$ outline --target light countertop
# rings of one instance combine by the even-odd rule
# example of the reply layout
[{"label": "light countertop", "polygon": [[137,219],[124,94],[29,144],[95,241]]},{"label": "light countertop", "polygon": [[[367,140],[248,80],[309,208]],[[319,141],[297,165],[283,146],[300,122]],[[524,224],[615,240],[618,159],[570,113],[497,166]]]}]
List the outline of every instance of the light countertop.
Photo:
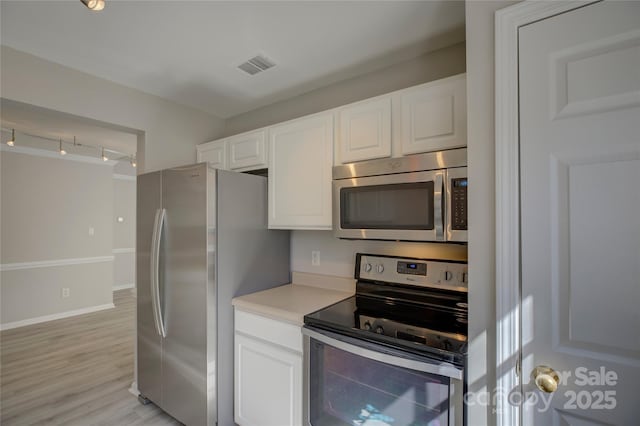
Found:
[{"label": "light countertop", "polygon": [[293,272],[292,277],[292,283],[232,299],[232,304],[238,309],[266,316],[278,320],[286,321],[298,325],[303,325],[305,315],[352,296],[355,291],[355,280],[345,278]]}]

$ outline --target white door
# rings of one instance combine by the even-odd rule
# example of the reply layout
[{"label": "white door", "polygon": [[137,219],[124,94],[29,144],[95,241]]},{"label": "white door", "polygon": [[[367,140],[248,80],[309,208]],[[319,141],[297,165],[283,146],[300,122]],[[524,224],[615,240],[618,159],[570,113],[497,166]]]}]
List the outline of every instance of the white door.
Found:
[{"label": "white door", "polygon": [[[640,425],[640,2],[613,1],[593,4],[522,27],[519,32],[520,114],[522,326],[523,383],[530,382],[532,391],[523,411],[523,425]],[[560,372],[560,383],[555,393],[544,393],[533,386],[530,377],[533,368],[541,364]],[[553,373],[538,375],[539,386],[551,391],[554,387]]]}]

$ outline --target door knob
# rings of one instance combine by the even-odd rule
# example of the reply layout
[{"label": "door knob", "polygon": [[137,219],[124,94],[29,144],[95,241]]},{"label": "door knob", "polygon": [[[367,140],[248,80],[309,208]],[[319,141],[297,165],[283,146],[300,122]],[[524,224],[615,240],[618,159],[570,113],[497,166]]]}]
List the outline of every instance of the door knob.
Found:
[{"label": "door knob", "polygon": [[531,379],[539,390],[546,393],[552,393],[556,391],[560,382],[560,378],[557,372],[550,367],[542,365],[539,365],[534,368],[531,373]]}]

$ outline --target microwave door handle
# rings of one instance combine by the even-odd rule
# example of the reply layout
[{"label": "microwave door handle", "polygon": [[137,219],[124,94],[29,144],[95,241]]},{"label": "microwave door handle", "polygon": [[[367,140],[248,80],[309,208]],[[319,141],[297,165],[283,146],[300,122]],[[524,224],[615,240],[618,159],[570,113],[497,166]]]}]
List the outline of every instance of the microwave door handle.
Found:
[{"label": "microwave door handle", "polygon": [[443,173],[437,173],[435,177],[434,196],[433,200],[434,206],[434,224],[436,235],[436,241],[444,241],[444,215],[445,213],[443,209],[442,199],[444,190],[443,183]]}]

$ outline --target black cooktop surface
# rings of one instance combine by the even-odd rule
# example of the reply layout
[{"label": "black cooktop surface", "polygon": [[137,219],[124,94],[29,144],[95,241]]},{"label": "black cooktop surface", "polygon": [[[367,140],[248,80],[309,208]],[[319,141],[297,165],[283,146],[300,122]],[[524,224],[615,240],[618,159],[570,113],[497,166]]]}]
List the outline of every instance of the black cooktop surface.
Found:
[{"label": "black cooktop surface", "polygon": [[442,291],[415,291],[409,288],[382,286],[359,282],[355,296],[305,316],[305,323],[308,327],[323,329],[401,349],[417,354],[448,361],[459,365],[463,364],[467,349],[467,319],[466,294]]}]

